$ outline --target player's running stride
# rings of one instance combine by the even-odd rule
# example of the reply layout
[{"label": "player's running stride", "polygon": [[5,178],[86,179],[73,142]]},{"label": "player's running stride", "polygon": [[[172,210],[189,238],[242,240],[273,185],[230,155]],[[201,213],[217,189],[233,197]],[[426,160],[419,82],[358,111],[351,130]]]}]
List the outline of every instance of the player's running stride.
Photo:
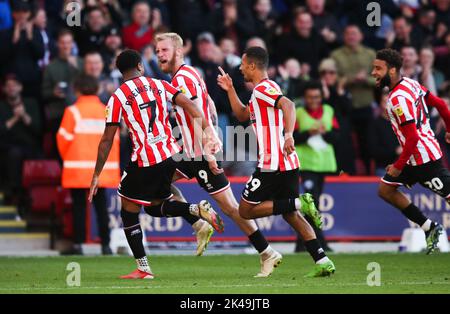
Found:
[{"label": "player's running stride", "polygon": [[[213,156],[208,156],[208,162],[201,149],[201,140],[193,132],[193,119],[188,116],[183,108],[175,105],[177,125],[181,130],[183,145],[183,159],[177,163],[177,173],[174,177],[174,181],[183,177],[189,179],[195,178],[199,184],[217,203],[224,213],[232,219],[246,235],[260,255],[260,271],[255,277],[268,277],[282,260],[282,255],[271,247],[259,229],[254,220],[246,220],[239,215],[238,204],[234,196],[227,178]],[[164,33],[156,35],[156,52],[160,67],[164,72],[172,75],[172,85],[176,87],[195,103],[200,109],[213,130],[211,114],[216,112],[214,103],[209,96],[205,83],[195,68],[184,64],[183,45],[182,37],[175,33]],[[206,222],[197,233],[198,243],[197,255],[202,254],[210,237],[205,238],[205,234],[201,234],[202,229],[207,229]],[[194,230],[199,223],[195,222],[193,226]]]},{"label": "player's running stride", "polygon": [[295,149],[293,135],[295,120],[295,105],[288,98],[284,97],[278,85],[269,79],[267,74],[268,56],[267,51],[259,47],[250,47],[244,52],[240,69],[246,82],[252,82],[255,86],[248,106],[243,105],[235,91],[231,77],[220,68],[221,73],[218,77],[218,85],[226,91],[234,113],[239,121],[246,121],[250,120],[256,134],[258,145],[258,166],[244,189],[239,206],[239,214],[246,219],[251,219],[281,214],[286,221],[300,234],[305,242],[305,246],[316,263],[316,267],[307,276],[317,277],[322,276],[328,276],[335,272],[335,266],[322,249],[311,226],[299,212],[300,211],[311,217],[317,227],[321,228],[321,219],[315,206],[311,195],[299,195],[299,161]]},{"label": "player's running stride", "polygon": [[386,109],[393,129],[403,150],[397,161],[393,164],[387,166],[385,175],[382,179],[379,188],[379,196],[387,202],[399,209],[404,216],[421,227],[425,232],[427,247],[427,254],[431,253],[436,249],[443,226],[425,217],[418,207],[413,204],[397,187],[403,185],[410,187],[416,183],[418,183],[444,198],[450,203],[450,172],[443,166],[441,161],[442,153],[438,142],[430,126],[428,106],[436,108],[445,122],[447,131],[445,137],[447,142],[450,142],[450,112],[445,102],[431,93],[423,86],[414,80],[401,76],[400,71],[402,64],[402,57],[397,51],[390,49],[384,49],[377,52],[376,58],[373,63],[372,75],[376,80],[376,87],[381,88],[389,88],[389,97]]},{"label": "player's running stride", "polygon": [[100,175],[107,159],[116,132],[122,116],[130,132],[133,144],[133,149],[130,162],[123,174],[118,190],[122,202],[121,216],[126,237],[137,263],[137,269],[130,274],[120,277],[126,279],[153,279],[153,275],[148,262],[143,244],[143,234],[139,220],[140,207],[145,206],[146,212],[158,216],[173,217],[180,216],[184,217],[192,215],[202,218],[221,231],[223,230],[222,220],[207,201],[202,201],[198,204],[191,204],[172,200],[171,183],[175,171],[176,163],[171,157],[180,151],[172,132],[168,119],[167,101],[169,100],[187,111],[189,115],[202,120],[200,133],[206,131],[205,143],[214,151],[219,144],[212,135],[207,133],[208,124],[192,101],[167,82],[149,78],[143,76],[144,70],[139,53],[133,50],[124,50],[117,58],[116,64],[123,76],[124,82],[111,97],[108,103],[106,111],[106,126],[98,148],[98,154],[89,194],[89,202],[97,190]]}]

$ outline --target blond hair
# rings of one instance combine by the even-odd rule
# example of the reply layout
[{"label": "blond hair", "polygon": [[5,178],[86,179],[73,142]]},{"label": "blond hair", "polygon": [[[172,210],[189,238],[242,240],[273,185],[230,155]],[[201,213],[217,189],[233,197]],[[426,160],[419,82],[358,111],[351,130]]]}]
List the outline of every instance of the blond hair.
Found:
[{"label": "blond hair", "polygon": [[172,32],[169,32],[165,33],[160,33],[155,36],[155,41],[158,42],[168,39],[168,40],[172,41],[173,45],[174,45],[175,49],[182,48],[183,46],[183,39],[176,33]]}]

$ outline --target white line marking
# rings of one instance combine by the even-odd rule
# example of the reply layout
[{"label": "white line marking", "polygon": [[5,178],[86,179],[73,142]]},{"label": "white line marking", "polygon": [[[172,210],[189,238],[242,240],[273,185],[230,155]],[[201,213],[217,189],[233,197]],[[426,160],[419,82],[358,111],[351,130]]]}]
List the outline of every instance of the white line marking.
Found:
[{"label": "white line marking", "polygon": [[[31,287],[15,288],[0,288],[0,291],[32,291],[39,290],[43,291],[56,290],[66,291],[87,290],[109,289],[113,290],[118,289],[182,289],[205,288],[228,288],[251,287],[305,287],[305,282],[297,284],[283,284],[279,285],[275,284],[252,284],[230,285],[211,285],[179,286],[175,286],[169,285],[165,286],[161,285],[155,286],[151,285],[145,286],[108,286],[64,287],[37,287],[29,288]],[[404,286],[423,285],[427,285],[431,284],[436,285],[450,285],[450,282],[438,282],[423,281],[419,282],[392,282],[382,283],[382,286],[388,286],[399,285]],[[311,285],[309,287],[322,287],[326,286],[330,287],[337,286],[367,286],[367,283],[325,283],[322,281],[317,281],[317,284]]]}]

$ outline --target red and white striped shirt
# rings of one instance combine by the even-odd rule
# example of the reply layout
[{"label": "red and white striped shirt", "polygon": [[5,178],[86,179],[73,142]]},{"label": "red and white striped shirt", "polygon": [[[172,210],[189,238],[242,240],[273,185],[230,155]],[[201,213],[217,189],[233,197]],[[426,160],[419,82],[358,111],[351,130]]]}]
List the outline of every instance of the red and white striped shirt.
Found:
[{"label": "red and white striped shirt", "polygon": [[133,149],[131,160],[133,162],[137,161],[139,167],[145,167],[157,164],[177,153],[181,150],[172,134],[171,126],[169,120],[167,101],[172,101],[179,91],[169,83],[164,81],[149,78],[142,76],[125,82],[118,88],[108,101],[106,115],[106,124],[115,124],[120,123],[122,115],[129,130],[133,145]]},{"label": "red and white striped shirt", "polygon": [[413,166],[420,165],[428,162],[438,160],[443,156],[438,142],[435,137],[434,133],[430,126],[429,112],[425,101],[425,97],[428,90],[417,81],[404,77],[390,92],[386,110],[389,116],[393,130],[396,135],[401,146],[405,147],[405,137],[401,130],[400,126],[410,123],[415,123],[418,135],[419,135],[419,140],[410,158],[407,163]]},{"label": "red and white striped shirt", "polygon": [[249,103],[250,115],[250,120],[257,137],[258,147],[258,168],[269,170],[289,171],[299,168],[300,164],[297,154],[294,152],[285,158],[283,154],[284,140],[284,124],[283,111],[276,107],[279,99],[283,96],[280,87],[273,81],[266,79],[255,86]]},{"label": "red and white striped shirt", "polygon": [[[198,72],[194,67],[183,64],[176,72],[172,79],[172,85],[176,87],[184,94],[193,101],[197,103],[203,112],[204,117],[211,126],[211,130],[216,130],[212,127],[208,98],[208,93],[206,85]],[[192,119],[181,107],[175,106],[177,124],[181,130],[183,143],[183,150],[189,158],[197,157],[202,155],[202,147],[201,134],[197,135],[196,139],[194,132],[194,127]]]}]

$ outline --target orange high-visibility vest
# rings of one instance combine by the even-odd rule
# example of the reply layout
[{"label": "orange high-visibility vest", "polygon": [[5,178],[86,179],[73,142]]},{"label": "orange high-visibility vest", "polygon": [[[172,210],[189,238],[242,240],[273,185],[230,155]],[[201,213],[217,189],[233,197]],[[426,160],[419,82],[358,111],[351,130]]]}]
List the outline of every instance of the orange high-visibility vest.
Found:
[{"label": "orange high-visibility vest", "polygon": [[[97,156],[98,146],[105,128],[105,106],[96,95],[84,95],[79,97],[73,105],[66,108],[57,135],[57,143],[58,149],[63,160],[62,181],[63,188],[89,188],[94,170]],[[110,154],[105,164],[99,179],[99,187],[106,188],[117,188],[120,180],[119,154],[119,136],[116,132]]]}]

